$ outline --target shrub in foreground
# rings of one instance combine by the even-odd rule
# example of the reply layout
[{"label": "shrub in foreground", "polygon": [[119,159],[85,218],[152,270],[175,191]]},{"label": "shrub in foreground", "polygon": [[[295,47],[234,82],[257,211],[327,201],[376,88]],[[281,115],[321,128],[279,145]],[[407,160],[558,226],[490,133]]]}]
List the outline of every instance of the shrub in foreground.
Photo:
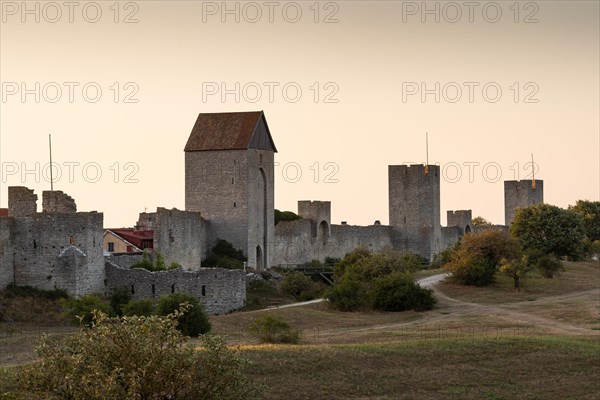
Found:
[{"label": "shrub in foreground", "polygon": [[264,315],[256,319],[255,319],[249,329],[249,332],[263,343],[292,343],[290,344],[298,343],[300,339],[300,331],[291,327],[284,319],[270,315]]},{"label": "shrub in foreground", "polygon": [[189,304],[189,308],[185,314],[179,316],[177,328],[183,335],[193,337],[209,332],[211,327],[208,317],[203,308],[196,298],[190,295],[182,293],[172,293],[174,294],[165,295],[161,297],[157,305],[157,315],[166,316],[179,309],[182,304]]},{"label": "shrub in foreground", "polygon": [[93,311],[99,311],[113,317],[114,312],[110,305],[105,302],[99,297],[95,295],[87,295],[76,299],[72,298],[61,301],[65,310],[65,314],[72,323],[80,323],[86,326],[91,326],[93,318]]},{"label": "shrub in foreground", "polygon": [[384,277],[380,278],[374,281],[371,286],[372,290],[373,308],[384,311],[404,311],[409,310],[422,311],[432,309],[436,301],[432,291],[426,288],[422,288],[414,279],[411,274],[405,273],[394,273]]},{"label": "shrub in foreground", "polygon": [[153,300],[149,299],[141,299],[139,300],[131,301],[122,307],[123,315],[128,316],[149,316],[154,314],[156,305]]},{"label": "shrub in foreground", "polygon": [[167,316],[109,318],[106,314],[94,312],[90,330],[83,328],[77,335],[69,336],[62,341],[50,340],[48,336],[42,338],[37,348],[41,361],[24,368],[18,379],[20,388],[46,399],[72,399],[101,400],[142,399],[154,400],[171,399],[185,400],[204,399],[254,399],[258,394],[257,386],[243,374],[245,361],[239,358],[238,353],[227,348],[220,338],[205,336],[202,350],[196,350],[188,345],[176,328],[178,319],[187,311],[183,308]]}]

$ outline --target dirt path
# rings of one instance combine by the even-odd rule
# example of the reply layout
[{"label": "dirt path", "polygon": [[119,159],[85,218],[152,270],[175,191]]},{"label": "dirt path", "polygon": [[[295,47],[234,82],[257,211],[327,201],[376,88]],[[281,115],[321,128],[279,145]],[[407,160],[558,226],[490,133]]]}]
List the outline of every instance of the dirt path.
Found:
[{"label": "dirt path", "polygon": [[442,314],[423,313],[423,318],[409,322],[381,324],[364,327],[344,329],[343,331],[332,331],[330,336],[344,335],[374,331],[402,329],[417,325],[421,326],[455,319],[466,316],[483,315],[500,319],[512,323],[522,325],[529,325],[537,328],[541,328],[547,333],[573,335],[600,335],[600,331],[595,331],[588,328],[569,323],[546,318],[525,312],[521,307],[554,303],[560,301],[594,297],[598,298],[600,294],[600,289],[588,290],[541,298],[534,301],[522,301],[498,305],[482,304],[467,302],[447,296],[435,286],[448,276],[444,274],[438,274],[418,281],[421,285],[432,289],[439,302],[446,306]]}]

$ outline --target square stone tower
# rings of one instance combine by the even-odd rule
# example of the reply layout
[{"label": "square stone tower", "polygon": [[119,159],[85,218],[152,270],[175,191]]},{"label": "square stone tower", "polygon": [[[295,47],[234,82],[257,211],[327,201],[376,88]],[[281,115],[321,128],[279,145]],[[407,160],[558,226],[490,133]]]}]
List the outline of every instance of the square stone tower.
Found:
[{"label": "square stone tower", "polygon": [[408,234],[417,236],[417,240],[420,244],[419,253],[430,259],[441,250],[440,196],[440,168],[436,165],[392,165],[388,166],[389,192],[389,222],[391,226],[402,228]]},{"label": "square stone tower", "polygon": [[510,181],[504,181],[505,218],[505,225],[510,226],[515,216],[515,210],[518,208],[525,208],[535,204],[543,203],[543,180],[524,180],[520,181],[512,180]]},{"label": "square stone tower", "polygon": [[217,238],[229,241],[238,249],[242,250],[248,259],[248,266],[259,269],[270,268],[274,238],[274,154],[277,150],[272,138],[263,111],[255,112],[215,113],[199,115],[185,147],[185,210],[198,212],[208,221],[213,243]]}]

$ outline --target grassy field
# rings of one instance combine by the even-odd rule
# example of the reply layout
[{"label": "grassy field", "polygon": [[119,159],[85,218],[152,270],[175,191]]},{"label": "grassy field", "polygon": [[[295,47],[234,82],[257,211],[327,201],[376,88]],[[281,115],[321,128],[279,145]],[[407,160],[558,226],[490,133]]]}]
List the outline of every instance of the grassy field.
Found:
[{"label": "grassy field", "polygon": [[440,339],[424,341],[379,344],[302,346],[265,348],[243,351],[244,355],[255,363],[249,370],[250,375],[266,385],[265,399],[512,399],[597,399],[600,392],[600,345],[597,340],[576,339],[568,337],[536,337],[536,338],[453,340]]},{"label": "grassy field", "polygon": [[[544,279],[533,274],[525,280],[521,292],[514,292],[509,279],[499,275],[496,285],[484,288],[468,287],[442,282],[434,287],[438,303],[431,312],[368,312],[346,313],[334,310],[325,302],[299,307],[277,308],[211,317],[214,334],[226,335],[231,346],[239,346],[243,356],[253,362],[246,372],[265,385],[265,399],[568,399],[600,399],[600,373],[600,266],[597,262],[567,263],[565,272],[555,279]],[[11,334],[0,335],[0,366],[27,363],[35,359],[32,351],[37,333],[43,330],[67,335],[75,327],[43,326],[23,323],[10,325],[16,330]],[[269,312],[284,319],[302,332],[301,345],[260,345],[247,331],[254,318]],[[0,400],[23,399],[20,394],[2,394],[16,389],[14,375],[19,367],[0,369]],[[419,278],[429,276],[439,271],[425,271]]]}]

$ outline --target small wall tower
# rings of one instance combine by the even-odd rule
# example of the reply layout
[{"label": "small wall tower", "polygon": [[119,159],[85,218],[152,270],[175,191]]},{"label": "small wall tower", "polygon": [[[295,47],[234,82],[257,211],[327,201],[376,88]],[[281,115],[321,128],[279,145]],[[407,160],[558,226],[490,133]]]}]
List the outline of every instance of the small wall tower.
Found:
[{"label": "small wall tower", "polygon": [[298,201],[298,215],[304,219],[308,219],[312,221],[311,224],[312,236],[324,244],[326,244],[331,234],[331,201]]},{"label": "small wall tower", "polygon": [[458,227],[460,230],[460,234],[463,235],[466,233],[471,233],[472,229],[472,210],[455,210],[457,211],[447,210],[447,227]]}]

